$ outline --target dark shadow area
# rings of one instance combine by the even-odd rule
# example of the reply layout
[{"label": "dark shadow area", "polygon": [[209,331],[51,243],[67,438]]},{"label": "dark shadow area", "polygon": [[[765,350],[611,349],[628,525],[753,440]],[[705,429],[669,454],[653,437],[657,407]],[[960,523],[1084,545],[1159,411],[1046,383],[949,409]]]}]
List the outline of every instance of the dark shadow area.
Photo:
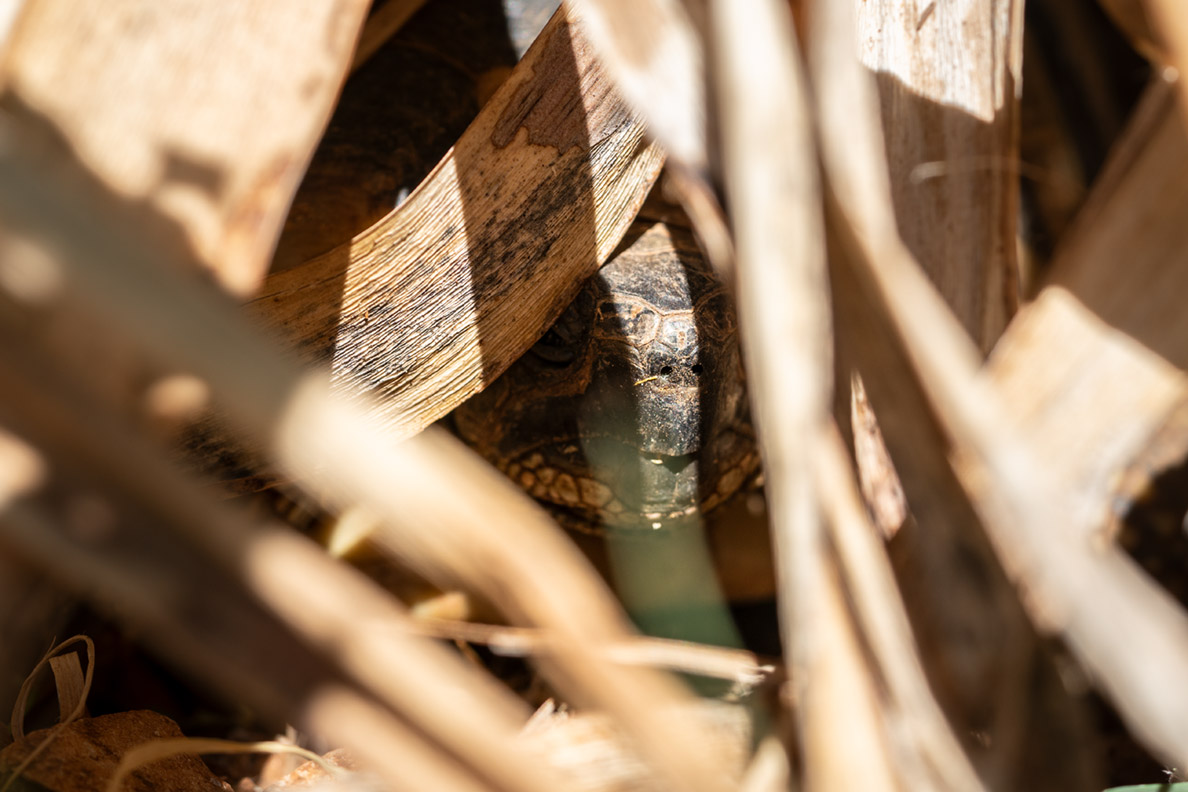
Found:
[{"label": "dark shadow area", "polygon": [[1057,88],[1058,112],[1063,117],[1061,123],[1089,181],[1099,172],[1114,142],[1120,134],[1151,75],[1149,63],[1133,50],[1097,3],[1083,3],[1078,0],[1030,0],[1025,7],[1025,36],[1030,40],[1023,72],[1023,93],[1027,97],[1029,76],[1043,71]]},{"label": "dark shadow area", "polygon": [[1106,16],[1099,3],[1084,3],[1077,0],[1031,0],[1025,7],[1021,157],[1021,235],[1035,255],[1034,272],[1025,272],[1025,293],[1031,294],[1044,274],[1059,241],[1084,202],[1089,186],[1099,173],[1114,142],[1122,130],[1150,77],[1150,65],[1132,49]]}]

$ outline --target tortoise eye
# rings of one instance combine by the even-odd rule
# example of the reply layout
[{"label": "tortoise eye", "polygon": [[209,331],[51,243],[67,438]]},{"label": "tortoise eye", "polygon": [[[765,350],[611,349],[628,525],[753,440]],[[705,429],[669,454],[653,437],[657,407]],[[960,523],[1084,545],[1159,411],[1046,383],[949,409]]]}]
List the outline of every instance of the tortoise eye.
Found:
[{"label": "tortoise eye", "polygon": [[567,338],[565,333],[558,327],[549,329],[541,339],[531,348],[531,352],[539,359],[552,366],[563,367],[573,362],[577,355],[576,344],[573,339]]}]

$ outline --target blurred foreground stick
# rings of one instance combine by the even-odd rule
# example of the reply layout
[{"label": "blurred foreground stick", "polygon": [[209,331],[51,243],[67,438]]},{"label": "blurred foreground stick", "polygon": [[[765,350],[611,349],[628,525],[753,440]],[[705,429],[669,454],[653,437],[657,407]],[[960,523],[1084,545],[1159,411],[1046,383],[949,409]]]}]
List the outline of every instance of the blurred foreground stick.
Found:
[{"label": "blurred foreground stick", "polygon": [[265,0],[247,5],[194,4],[181,0],[109,0],[101,5],[79,5],[68,0],[22,2],[4,47],[0,83],[52,122],[86,165],[118,193],[141,201],[185,229],[195,263],[213,272],[224,287],[244,297],[258,289],[290,202],[338,96],[368,4],[367,0],[312,0],[299,6],[282,0]]},{"label": "blurred foreground stick", "polygon": [[[147,236],[156,216],[165,216],[185,230],[185,241],[173,253],[194,267],[209,270],[228,290],[245,295],[259,286],[293,192],[329,116],[350,59],[354,39],[369,4],[366,0],[314,0],[299,7],[282,0],[269,0],[242,6],[191,3],[186,0],[111,0],[100,5],[82,6],[67,0],[7,3],[0,38],[0,85],[50,121],[88,167],[116,192],[141,204],[144,213],[135,223]],[[12,628],[5,632],[5,659],[23,667],[20,657],[31,654],[34,661],[56,629],[50,619],[34,619],[29,599],[37,584],[5,568],[0,621]],[[128,404],[143,380],[96,332],[76,354],[104,359],[106,389],[113,402]],[[9,612],[11,602],[23,602],[19,611]]]},{"label": "blurred foreground stick", "polygon": [[280,471],[337,507],[360,505],[384,523],[379,539],[416,569],[442,585],[461,585],[483,595],[516,622],[546,628],[553,642],[539,660],[544,673],[568,699],[612,716],[660,777],[676,788],[710,791],[731,788],[728,773],[711,741],[699,727],[676,714],[686,698],[667,676],[640,668],[623,668],[603,661],[605,644],[619,642],[627,633],[626,621],[600,579],[541,510],[465,448],[440,432],[427,432],[396,447],[368,417],[367,405],[332,395],[325,377],[303,371],[244,321],[229,301],[191,271],[138,243],[127,217],[128,206],[90,177],[29,109],[9,98],[0,133],[0,216],[9,232],[23,236],[45,252],[40,264],[50,269],[49,287],[37,293],[37,322],[27,321],[19,330],[36,338],[42,319],[64,314],[104,324],[147,360],[202,376],[236,428],[275,458]]},{"label": "blurred foreground stick", "polygon": [[[0,417],[38,442],[64,480],[0,491],[0,546],[80,593],[145,638],[170,661],[278,723],[289,722],[350,748],[400,788],[472,789],[481,781],[496,789],[550,790],[562,783],[546,767],[565,765],[573,752],[554,744],[547,753],[513,737],[528,718],[522,704],[480,670],[447,651],[417,638],[427,626],[413,621],[381,591],[287,528],[252,524],[240,511],[206,499],[198,487],[172,471],[156,451],[37,358],[38,350],[0,343],[0,377],[7,385]],[[759,670],[742,655],[651,640],[612,647],[616,662],[667,651],[671,662],[700,657],[734,679],[758,681]],[[70,517],[81,490],[104,493],[103,517],[90,526]],[[741,751],[745,740],[729,739],[714,728],[728,751]],[[717,723],[713,711],[694,709],[688,716]],[[598,767],[581,765],[584,780],[598,779]],[[548,637],[535,632],[533,643],[547,651]],[[0,333],[7,339],[16,330],[5,320]]]},{"label": "blurred foreground stick", "polygon": [[[721,139],[737,243],[740,316],[755,386],[752,390],[779,530],[784,637],[796,667],[806,776],[822,788],[845,785],[859,755],[865,784],[924,789],[976,789],[979,784],[925,683],[883,550],[862,538],[870,529],[855,504],[848,466],[839,467],[837,439],[824,429],[821,406],[832,376],[820,360],[828,354],[828,319],[822,315],[824,280],[817,270],[820,254],[820,198],[813,188],[816,153],[802,148],[809,136],[788,131],[804,129],[805,109],[796,105],[798,59],[786,16],[761,3],[719,8],[712,24],[674,3],[581,0],[591,34],[656,134],[670,151],[681,197],[721,271],[735,270],[707,171],[717,155],[704,150],[705,139]],[[668,93],[668,73],[702,74],[703,45],[695,38],[697,29],[712,31],[719,132],[706,135],[703,92],[695,88]],[[665,35],[686,40],[665,42],[658,53],[642,41],[651,18],[666,19]],[[808,484],[819,489],[832,541],[822,537]],[[843,28],[843,43],[822,44],[845,60],[851,50]],[[838,747],[860,739],[864,748],[839,754]],[[785,240],[789,216],[797,218],[798,233]],[[865,645],[877,647],[872,658],[860,650],[859,633]],[[805,460],[820,478],[805,480]],[[672,99],[691,96],[692,108]],[[674,56],[686,58],[681,67],[667,61]],[[838,98],[850,97],[847,85]]]},{"label": "blurred foreground stick", "polygon": [[778,575],[781,636],[797,703],[795,710],[803,751],[805,786],[811,789],[840,789],[857,775],[868,788],[894,790],[896,773],[879,716],[875,679],[861,651],[824,528],[813,467],[819,464],[830,408],[832,346],[823,226],[807,87],[788,8],[779,0],[713,1],[709,4],[706,50],[716,113],[713,118],[734,243],[734,282],[750,398],[762,456]]},{"label": "blurred foreground stick", "polygon": [[[384,594],[286,528],[253,526],[240,512],[210,504],[193,484],[179,481],[159,454],[146,453],[141,441],[55,378],[30,354],[10,355],[15,345],[5,344],[0,354],[0,375],[18,388],[7,388],[2,417],[36,440],[57,475],[34,491],[7,494],[0,512],[0,548],[78,594],[144,640],[172,664],[274,724],[291,723],[332,742],[347,745],[395,786],[429,784],[449,789],[549,790],[553,782],[512,739],[524,716],[521,705],[443,648],[407,640],[403,616]],[[80,500],[100,509],[98,523],[86,524],[70,515]],[[457,706],[465,707],[466,718],[458,722]]]},{"label": "blurred foreground stick", "polygon": [[[196,485],[175,474],[161,456],[93,400],[88,400],[35,354],[47,351],[0,343],[0,380],[7,382],[0,418],[37,441],[59,477],[54,481],[0,481],[0,543],[7,555],[40,569],[146,639],[171,662],[276,723],[288,722],[350,749],[401,788],[472,789],[481,781],[497,789],[552,790],[562,781],[547,772],[547,765],[562,766],[573,753],[556,744],[547,753],[512,738],[528,716],[521,703],[473,666],[415,636],[435,632],[430,625],[412,620],[383,593],[288,528],[253,524],[238,510],[208,500]],[[642,639],[610,648],[615,662],[671,663],[754,685],[763,673],[746,654]],[[459,639],[500,640],[515,629],[460,625]],[[549,648],[547,635],[520,632],[511,638],[529,638],[533,651]],[[584,779],[598,779],[598,764],[580,767]],[[739,751],[746,741],[721,736],[728,750]],[[696,709],[689,715],[716,723],[713,711]],[[8,339],[17,328],[3,321],[0,335]],[[11,460],[15,440],[0,436]],[[80,519],[82,504],[90,504],[91,522]]]}]

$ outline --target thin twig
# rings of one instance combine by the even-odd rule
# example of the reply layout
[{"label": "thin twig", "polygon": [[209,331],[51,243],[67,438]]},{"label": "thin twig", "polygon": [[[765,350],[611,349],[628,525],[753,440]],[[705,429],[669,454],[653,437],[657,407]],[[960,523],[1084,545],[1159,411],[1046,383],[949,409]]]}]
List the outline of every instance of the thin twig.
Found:
[{"label": "thin twig", "polygon": [[[747,690],[772,681],[776,670],[774,666],[760,663],[753,653],[681,641],[640,636],[605,648],[607,659],[620,664],[650,666],[678,672],[732,681]],[[495,653],[506,656],[524,657],[536,655],[547,650],[551,642],[536,629],[436,619],[416,619],[406,625],[408,629],[437,638],[485,645]]]}]

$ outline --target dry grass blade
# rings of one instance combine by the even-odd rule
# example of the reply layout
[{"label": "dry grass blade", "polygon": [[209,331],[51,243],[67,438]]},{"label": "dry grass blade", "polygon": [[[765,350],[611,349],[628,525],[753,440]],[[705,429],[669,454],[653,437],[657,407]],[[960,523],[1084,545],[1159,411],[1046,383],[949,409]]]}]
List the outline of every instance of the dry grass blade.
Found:
[{"label": "dry grass blade", "polygon": [[659,172],[664,155],[643,140],[643,128],[615,93],[613,86],[562,9],[553,17],[519,65],[448,154],[402,205],[349,243],[269,279],[251,307],[266,323],[282,330],[308,357],[329,358],[338,381],[373,391],[378,397],[377,412],[397,435],[406,437],[438,419],[489,383],[534,344],[618,244]]},{"label": "dry grass blade", "polygon": [[[618,667],[600,660],[603,644],[623,640],[626,621],[599,579],[546,515],[469,451],[435,432],[426,432],[397,448],[385,442],[363,405],[333,395],[321,377],[305,375],[269,343],[245,327],[220,296],[180,276],[148,252],[129,244],[118,215],[86,184],[47,178],[19,124],[8,125],[0,156],[0,212],[11,227],[38,238],[57,254],[64,274],[63,310],[97,315],[147,355],[204,376],[238,428],[272,450],[282,472],[340,507],[360,503],[385,523],[384,540],[413,565],[440,581],[461,581],[486,595],[516,620],[549,628],[555,638],[551,653],[540,663],[561,691],[583,705],[605,709],[638,743],[642,754],[676,786],[696,791],[729,788],[725,768],[695,725],[682,721],[677,713],[685,698],[672,681],[654,672]],[[457,480],[470,481],[472,490],[458,490]]]},{"label": "dry grass blade", "polygon": [[[846,675],[841,658],[826,656],[834,648],[845,652],[847,636],[830,628],[835,587],[830,584],[812,473],[818,436],[828,417],[832,371],[824,242],[810,120],[790,13],[780,2],[763,0],[741,4],[720,1],[710,4],[710,44],[724,176],[737,257],[736,290],[749,391],[760,442],[781,588],[781,631],[794,682],[806,700],[800,713],[808,752],[805,759],[808,777],[822,789],[844,784],[830,751],[815,739],[829,729],[830,715],[857,715],[850,728],[858,731],[870,722],[831,695],[842,690],[819,683]],[[876,784],[886,777],[876,766],[866,782]],[[882,751],[856,752],[876,763]],[[830,677],[831,663],[840,671]]]},{"label": "dry grass blade", "polygon": [[[87,669],[81,683],[74,705],[70,710],[62,709],[59,714],[59,724],[67,724],[79,718],[84,712],[94,675],[95,659],[95,650],[94,643],[88,636],[78,635],[63,641],[51,649],[28,675],[22,685],[15,704],[11,724],[14,739],[21,739],[24,735],[23,724],[28,695],[31,688],[31,684],[42,667],[61,659],[63,650],[79,643],[84,645],[87,655]],[[53,742],[55,732],[51,731],[49,735],[39,744],[16,766],[0,788],[0,792],[7,792],[20,777],[25,768],[29,767]],[[60,702],[65,703],[65,698],[60,695]],[[55,667],[55,678],[59,674]]]},{"label": "dry grass blade", "polygon": [[93,675],[95,654],[94,643],[88,636],[78,635],[59,643],[46,653],[30,673],[26,676],[14,705],[10,726],[14,739],[24,738],[24,717],[32,684],[40,670],[60,657],[63,650],[80,643],[86,648],[88,663],[87,671],[74,706],[69,709],[60,709],[59,722],[69,722],[79,717],[84,710]]},{"label": "dry grass blade", "polygon": [[[731,681],[745,692],[772,678],[774,667],[759,664],[758,659],[751,652],[722,648],[689,642],[639,636],[618,645],[609,645],[605,649],[608,660],[628,665],[640,665]],[[539,631],[526,628],[432,619],[418,619],[410,625],[412,629],[423,634],[445,639],[485,645],[497,654],[508,656],[529,656],[549,650],[549,637]]]},{"label": "dry grass blade", "polygon": [[90,675],[85,676],[77,652],[48,658],[50,667],[54,677],[60,713],[73,713],[62,719],[66,721],[83,713],[91,684]]},{"label": "dry grass blade", "polygon": [[86,164],[121,194],[145,201],[146,213],[161,212],[185,228],[196,258],[234,292],[245,296],[259,286],[290,200],[329,115],[345,74],[357,33],[368,5],[367,0],[321,1],[299,6],[283,1],[228,6],[171,0],[154,3],[150,13],[139,0],[117,0],[83,8],[67,0],[24,2],[6,52],[0,83],[54,123]]}]

